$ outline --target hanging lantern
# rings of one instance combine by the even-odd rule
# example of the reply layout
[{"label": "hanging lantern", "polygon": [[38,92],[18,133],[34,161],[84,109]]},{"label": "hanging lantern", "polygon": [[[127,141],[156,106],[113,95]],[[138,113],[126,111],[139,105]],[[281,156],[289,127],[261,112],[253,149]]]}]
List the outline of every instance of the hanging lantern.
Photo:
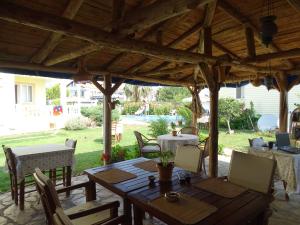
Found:
[{"label": "hanging lantern", "polygon": [[269,75],[270,76],[266,76],[264,79],[264,84],[266,87],[268,91],[274,88],[273,83],[273,77]]},{"label": "hanging lantern", "polygon": [[265,16],[261,18],[260,17],[261,29],[261,33],[262,43],[266,45],[268,48],[268,45],[272,42],[273,38],[277,33],[278,32],[278,28],[275,22],[275,21],[277,17],[273,15],[267,15],[269,16]]},{"label": "hanging lantern", "polygon": [[257,87],[261,85],[262,83],[260,79],[258,78],[256,78],[250,81],[253,86]]},{"label": "hanging lantern", "polygon": [[86,68],[86,63],[85,58],[80,58],[78,61],[78,71],[77,73],[73,75],[73,80],[76,82],[82,81],[86,81],[90,80],[92,76],[91,73],[88,72]]}]

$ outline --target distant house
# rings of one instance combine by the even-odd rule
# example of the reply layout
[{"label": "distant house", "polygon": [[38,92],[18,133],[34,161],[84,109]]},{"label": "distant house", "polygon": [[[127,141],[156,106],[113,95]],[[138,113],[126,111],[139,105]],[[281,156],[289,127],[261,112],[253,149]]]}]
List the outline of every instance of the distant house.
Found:
[{"label": "distant house", "polygon": [[0,114],[0,133],[7,133],[15,131],[28,131],[43,130],[49,127],[49,121],[47,120],[49,112],[49,110],[46,105],[46,83],[48,78],[39,77],[31,76],[21,76],[13,74],[8,74],[0,73],[0,103],[1,107]]},{"label": "distant house", "polygon": [[[219,95],[220,99],[221,98],[231,97],[245,102],[246,107],[250,107],[250,102],[253,102],[256,112],[262,115],[265,114],[271,114],[279,117],[279,92],[274,89],[268,91],[264,85],[257,87],[253,86],[252,84],[249,84],[239,88],[221,88]],[[300,103],[300,85],[298,85],[289,91],[288,98],[288,104],[289,112],[291,112],[296,108],[295,103]]]}]

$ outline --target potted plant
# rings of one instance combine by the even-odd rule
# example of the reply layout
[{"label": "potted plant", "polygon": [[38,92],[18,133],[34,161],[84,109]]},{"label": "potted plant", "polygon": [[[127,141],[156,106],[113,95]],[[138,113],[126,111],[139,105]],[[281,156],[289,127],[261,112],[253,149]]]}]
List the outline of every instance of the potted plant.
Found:
[{"label": "potted plant", "polygon": [[121,102],[117,99],[118,100],[115,100],[110,103],[111,109],[115,109],[116,105],[119,105],[120,103]]},{"label": "potted plant", "polygon": [[172,172],[174,167],[174,163],[170,161],[170,159],[172,156],[173,155],[171,151],[167,151],[165,152],[161,152],[160,157],[160,161],[161,162],[157,163],[157,166],[159,174],[159,181],[162,182],[170,182],[172,177]]},{"label": "potted plant", "polygon": [[173,136],[177,136],[176,125],[174,122],[171,122],[172,134]]}]

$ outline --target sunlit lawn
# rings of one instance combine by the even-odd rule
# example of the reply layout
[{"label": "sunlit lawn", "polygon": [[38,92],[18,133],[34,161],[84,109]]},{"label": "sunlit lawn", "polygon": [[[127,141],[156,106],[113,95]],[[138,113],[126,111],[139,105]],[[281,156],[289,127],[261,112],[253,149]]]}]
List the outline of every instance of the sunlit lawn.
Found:
[{"label": "sunlit lawn", "polygon": [[[75,173],[80,174],[85,169],[101,165],[100,155],[103,149],[102,128],[90,128],[85,130],[71,131],[62,130],[47,132],[43,132],[4,137],[0,137],[0,144],[13,147],[18,146],[26,146],[51,143],[64,143],[65,139],[70,138],[78,140],[75,155],[76,158]],[[260,134],[252,131],[235,131],[235,133],[230,135],[223,130],[221,130],[219,134],[219,144],[225,147],[242,150],[247,148],[248,144],[248,138],[251,138],[263,136],[265,140],[275,140],[273,135]],[[122,146],[128,146],[133,145],[137,142],[132,131],[137,130],[147,135],[150,131],[146,125],[142,126],[132,125],[125,125],[122,139],[119,144]],[[0,151],[0,191],[7,191],[9,187],[9,181],[8,174],[4,170],[4,165],[5,159],[3,151]],[[207,136],[208,131],[201,131],[202,136]]]}]

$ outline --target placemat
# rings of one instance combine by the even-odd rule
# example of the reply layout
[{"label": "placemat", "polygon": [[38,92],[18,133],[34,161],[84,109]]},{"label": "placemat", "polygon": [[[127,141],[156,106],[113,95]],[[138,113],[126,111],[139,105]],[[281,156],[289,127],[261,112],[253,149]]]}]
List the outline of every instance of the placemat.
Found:
[{"label": "placemat", "polygon": [[134,166],[144,170],[152,172],[157,172],[158,170],[156,164],[158,163],[152,160],[147,160],[149,161],[140,162],[132,165]]},{"label": "placemat", "polygon": [[108,183],[109,183],[113,184],[118,183],[131,179],[136,178],[137,176],[133,174],[119,169],[118,169],[115,168],[100,172],[94,174],[95,177],[104,181]]},{"label": "placemat", "polygon": [[234,198],[241,194],[247,190],[246,188],[242,187],[221,179],[215,178],[208,178],[193,185],[196,187],[208,191],[223,197],[230,198]]},{"label": "placemat", "polygon": [[189,196],[185,194],[180,193],[180,200],[177,202],[169,202],[164,198],[166,197],[162,196],[149,202],[149,204],[164,213],[179,221],[184,224],[194,224],[200,221],[217,211],[216,207],[207,203],[194,198]]}]

